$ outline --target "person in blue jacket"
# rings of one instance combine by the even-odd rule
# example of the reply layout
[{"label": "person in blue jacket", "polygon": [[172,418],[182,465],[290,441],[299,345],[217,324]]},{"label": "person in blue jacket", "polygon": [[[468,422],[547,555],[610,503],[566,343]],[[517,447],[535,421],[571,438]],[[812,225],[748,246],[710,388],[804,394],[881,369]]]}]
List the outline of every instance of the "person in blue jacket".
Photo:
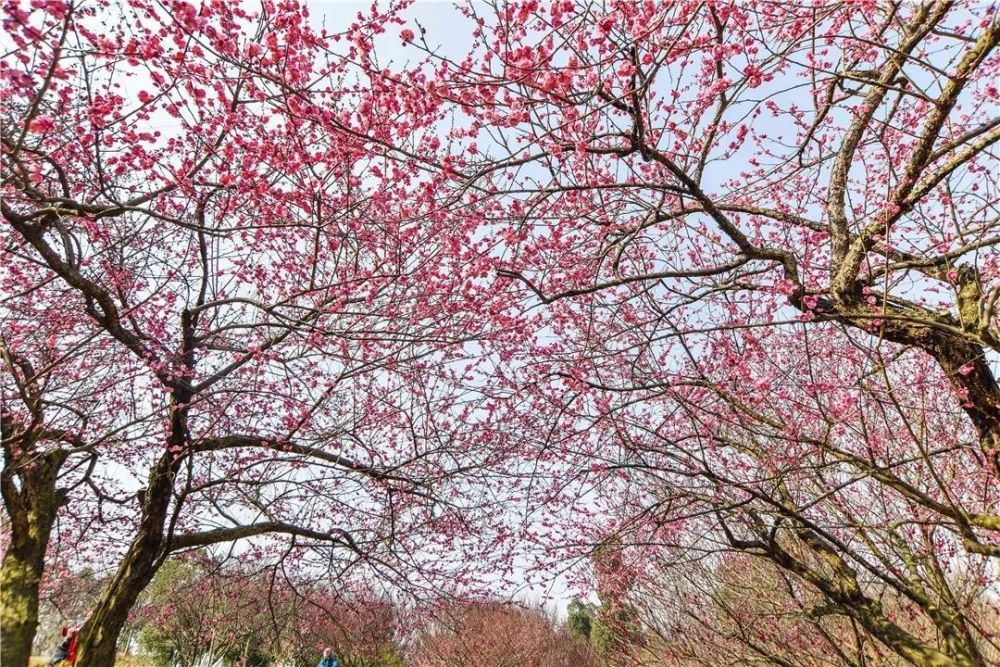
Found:
[{"label": "person in blue jacket", "polygon": [[335,656],[330,648],[324,648],[323,655],[318,667],[341,667],[341,664]]}]

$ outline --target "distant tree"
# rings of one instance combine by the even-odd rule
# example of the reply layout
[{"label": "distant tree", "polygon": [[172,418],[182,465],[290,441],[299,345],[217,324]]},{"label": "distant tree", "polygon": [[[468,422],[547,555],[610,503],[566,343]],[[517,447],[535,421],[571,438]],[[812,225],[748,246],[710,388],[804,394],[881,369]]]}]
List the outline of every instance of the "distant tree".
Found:
[{"label": "distant tree", "polygon": [[567,630],[570,634],[580,638],[588,643],[590,642],[595,616],[593,606],[579,599],[573,599],[569,604],[567,608]]},{"label": "distant tree", "polygon": [[403,656],[396,610],[392,603],[372,596],[358,595],[335,595],[318,587],[297,586],[294,594],[286,594],[283,607],[289,619],[281,638],[282,655],[292,659],[298,667],[313,667],[318,663],[323,647],[331,647],[344,667],[403,667]]},{"label": "distant tree", "polygon": [[266,581],[261,582],[259,577],[236,571],[222,571],[212,561],[170,559],[161,568],[140,599],[136,612],[141,624],[139,635],[140,646],[160,667],[191,667],[204,657],[211,661],[218,659],[233,663],[245,658],[254,663],[268,662],[274,657],[273,618],[269,613]]},{"label": "distant tree", "polygon": [[51,567],[40,587],[39,627],[35,638],[34,651],[35,655],[48,655],[61,640],[61,630],[68,626],[77,626],[84,620],[106,584],[106,575],[100,574],[90,567],[85,566],[77,571],[67,568]]},{"label": "distant tree", "polygon": [[347,594],[335,595],[312,583],[288,580],[273,568],[258,569],[205,556],[197,559],[172,559],[165,563],[143,595],[137,610],[141,646],[159,665],[188,667],[204,660],[221,660],[226,664],[266,665],[290,661],[301,667],[314,667],[324,647],[332,647],[344,667],[397,667],[402,652],[396,640],[395,610],[390,603]]},{"label": "distant tree", "polygon": [[643,657],[646,640],[632,596],[639,575],[628,553],[617,538],[613,537],[602,542],[594,551],[592,559],[596,582],[596,591],[601,603],[598,608],[591,634],[592,643],[607,664],[613,667],[636,665]]},{"label": "distant tree", "polygon": [[599,663],[596,655],[584,641],[556,625],[550,617],[540,610],[515,607],[493,603],[453,605],[444,609],[420,632],[412,658],[414,667],[466,667],[470,665],[488,665],[498,667],[597,667]]}]

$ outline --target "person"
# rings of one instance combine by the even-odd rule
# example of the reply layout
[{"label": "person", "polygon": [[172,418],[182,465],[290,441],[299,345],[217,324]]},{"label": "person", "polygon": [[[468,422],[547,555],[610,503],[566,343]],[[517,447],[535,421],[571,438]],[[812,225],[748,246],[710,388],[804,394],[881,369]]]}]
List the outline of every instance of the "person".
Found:
[{"label": "person", "polygon": [[48,663],[49,667],[70,665],[69,666],[75,665],[76,657],[77,640],[79,632],[79,627],[75,627],[71,628],[63,627],[62,632],[63,640],[54,652]]},{"label": "person", "polygon": [[341,665],[337,658],[334,656],[331,648],[328,647],[323,650],[323,656],[319,664],[319,667],[341,667]]}]

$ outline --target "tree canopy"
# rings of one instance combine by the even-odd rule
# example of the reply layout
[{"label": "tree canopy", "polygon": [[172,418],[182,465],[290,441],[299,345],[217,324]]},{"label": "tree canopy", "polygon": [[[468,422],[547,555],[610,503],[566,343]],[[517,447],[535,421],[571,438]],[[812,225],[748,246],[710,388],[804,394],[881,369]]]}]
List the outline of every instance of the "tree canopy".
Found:
[{"label": "tree canopy", "polygon": [[208,548],[372,599],[390,591],[417,600],[505,591],[560,574],[596,594],[620,664],[649,659],[664,628],[695,628],[680,616],[708,604],[723,640],[713,660],[750,648],[781,664],[806,664],[744,634],[730,596],[783,586],[783,593],[741,607],[758,616],[795,609],[793,627],[826,645],[850,628],[858,647],[837,657],[851,665],[879,655],[913,664],[984,667],[998,656],[1000,536],[1000,252],[996,142],[1000,139],[1000,17],[994,4],[737,1],[468,2],[451,9],[448,36],[424,29],[409,2],[374,4],[328,25],[295,1],[17,0],[3,4],[0,354],[2,358],[3,662],[27,666],[42,592],[65,568],[100,562],[108,579],[82,624],[80,663],[113,665],[117,641],[144,590],[171,556]]}]

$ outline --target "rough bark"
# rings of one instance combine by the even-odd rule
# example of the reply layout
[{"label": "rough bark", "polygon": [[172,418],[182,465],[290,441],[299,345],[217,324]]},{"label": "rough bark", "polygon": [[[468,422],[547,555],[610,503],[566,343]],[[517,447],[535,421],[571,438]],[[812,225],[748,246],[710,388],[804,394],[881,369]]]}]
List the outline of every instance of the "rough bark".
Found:
[{"label": "rough bark", "polygon": [[[77,647],[78,664],[88,667],[113,667],[116,659],[118,640],[129,614],[140,594],[151,581],[169,552],[168,522],[175,477],[191,440],[188,425],[188,406],[194,392],[186,381],[178,381],[173,388],[170,409],[170,425],[166,448],[150,472],[146,490],[140,494],[141,514],[139,529],[113,578],[103,592],[80,632]],[[186,310],[182,317],[182,327],[184,334],[182,361],[190,368],[194,365],[193,342],[193,323]]]},{"label": "rough bark", "polygon": [[151,581],[163,560],[164,552],[164,542],[163,531],[166,520],[174,471],[172,466],[157,466],[144,500],[142,521],[140,530],[130,545],[114,576],[100,596],[93,610],[81,629],[77,647],[78,664],[90,667],[112,667],[115,663],[118,640],[129,614],[139,595]]},{"label": "rough bark", "polygon": [[44,560],[56,514],[64,498],[56,486],[59,470],[65,459],[65,453],[57,450],[32,458],[14,456],[12,446],[5,445],[5,457],[2,484],[4,503],[9,522],[10,542],[0,567],[0,662],[6,667],[27,667],[38,622],[39,588],[44,568]]}]

